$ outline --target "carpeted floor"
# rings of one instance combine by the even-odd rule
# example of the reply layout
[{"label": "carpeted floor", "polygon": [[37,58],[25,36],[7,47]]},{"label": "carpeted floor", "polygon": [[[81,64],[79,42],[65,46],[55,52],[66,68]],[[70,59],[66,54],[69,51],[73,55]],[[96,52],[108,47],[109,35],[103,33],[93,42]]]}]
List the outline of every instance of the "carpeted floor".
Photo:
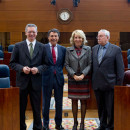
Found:
[{"label": "carpeted floor", "polygon": [[[70,99],[67,97],[63,97],[63,110],[68,109],[72,110],[70,109],[72,109],[71,104],[71,99]],[[54,97],[51,98],[50,109],[53,110],[55,109],[55,102]],[[78,109],[80,109],[80,101],[78,101]]]},{"label": "carpeted floor", "polygon": [[[98,118],[86,118],[85,121],[85,130],[93,130],[99,126],[99,122]],[[63,118],[62,124],[65,129],[66,130],[72,130],[73,123],[73,119],[71,118]],[[55,130],[55,121],[52,119],[50,119],[50,121],[49,126],[50,130]],[[33,122],[28,129],[28,130],[32,130],[33,124]],[[78,127],[80,126],[80,119],[78,119],[79,124]]]}]

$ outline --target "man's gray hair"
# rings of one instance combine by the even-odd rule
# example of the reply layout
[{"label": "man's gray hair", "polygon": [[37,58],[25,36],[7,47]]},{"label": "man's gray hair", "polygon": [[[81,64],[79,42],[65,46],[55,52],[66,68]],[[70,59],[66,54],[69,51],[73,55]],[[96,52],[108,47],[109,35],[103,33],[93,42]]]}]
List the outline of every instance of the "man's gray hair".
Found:
[{"label": "man's gray hair", "polygon": [[109,31],[105,29],[102,29],[97,33],[104,32],[107,37],[108,35],[108,39],[110,39],[110,32]]},{"label": "man's gray hair", "polygon": [[25,32],[27,32],[27,28],[30,27],[35,27],[35,28],[37,32],[37,26],[34,24],[27,24],[25,28]]}]

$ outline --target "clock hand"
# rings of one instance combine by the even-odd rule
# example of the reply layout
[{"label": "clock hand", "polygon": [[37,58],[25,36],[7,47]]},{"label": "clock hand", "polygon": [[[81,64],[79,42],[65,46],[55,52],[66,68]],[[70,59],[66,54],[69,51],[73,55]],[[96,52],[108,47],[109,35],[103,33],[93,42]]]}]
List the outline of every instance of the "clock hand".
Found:
[{"label": "clock hand", "polygon": [[64,13],[64,17],[65,19],[65,15]]}]

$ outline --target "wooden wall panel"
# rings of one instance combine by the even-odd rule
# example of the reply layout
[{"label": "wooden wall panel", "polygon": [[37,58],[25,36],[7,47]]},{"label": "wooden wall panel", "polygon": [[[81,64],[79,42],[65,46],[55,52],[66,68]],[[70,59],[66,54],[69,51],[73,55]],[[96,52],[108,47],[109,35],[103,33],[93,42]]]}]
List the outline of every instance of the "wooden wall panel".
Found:
[{"label": "wooden wall panel", "polygon": [[10,40],[11,38],[10,44],[15,44],[17,42],[22,41],[22,32],[11,32],[10,35]]},{"label": "wooden wall panel", "polygon": [[[58,27],[56,28],[60,28],[61,32],[67,30],[71,32],[72,31],[77,27],[78,28],[84,28],[85,31],[87,29],[90,33],[93,30],[97,31],[101,28],[107,28],[111,31],[117,31],[117,32],[130,30],[130,27],[127,25],[130,25],[130,5],[124,0],[99,0],[101,1],[93,0],[83,0],[77,5],[80,7],[73,7],[73,4],[71,0],[57,0],[56,6],[50,4],[50,0],[27,0],[29,1],[21,0],[3,0],[0,4],[0,21],[3,22],[4,26],[1,24],[0,26],[4,28],[3,30],[4,31],[11,31],[7,27],[11,24],[14,28],[19,29],[18,25],[17,27],[15,23],[16,22],[21,22],[25,25],[29,22],[37,23],[37,25],[41,25],[41,21],[43,23],[42,26],[41,30],[44,31],[44,25],[47,25],[45,26],[51,29],[52,25]],[[66,8],[70,9],[73,13],[74,17],[72,22],[71,23],[67,25],[63,25],[58,22],[56,17],[57,13],[57,11],[62,8]],[[19,30],[23,31],[23,28]],[[14,31],[13,28],[12,31]],[[114,25],[117,24],[116,26]]]},{"label": "wooden wall panel", "polygon": [[120,39],[120,35],[119,32],[111,32],[110,35],[110,42],[114,44],[119,46]]},{"label": "wooden wall panel", "polygon": [[[53,28],[57,28],[62,32],[71,32],[76,29],[81,29],[86,32],[96,32],[103,28],[108,29],[111,33],[111,38],[115,36],[117,36],[111,40],[114,44],[120,45],[119,44],[119,32],[130,32],[130,4],[128,4],[127,0],[81,0],[77,7],[73,7],[73,1],[71,0],[56,0],[56,4],[55,6],[50,4],[50,0],[2,0],[0,3],[0,32],[24,32],[24,29],[27,23],[34,23],[38,26],[38,30],[41,32],[46,32],[50,29]],[[62,8],[67,8],[72,11],[73,15],[73,20],[69,24],[65,25],[59,23],[57,19],[57,11],[61,9]]]}]

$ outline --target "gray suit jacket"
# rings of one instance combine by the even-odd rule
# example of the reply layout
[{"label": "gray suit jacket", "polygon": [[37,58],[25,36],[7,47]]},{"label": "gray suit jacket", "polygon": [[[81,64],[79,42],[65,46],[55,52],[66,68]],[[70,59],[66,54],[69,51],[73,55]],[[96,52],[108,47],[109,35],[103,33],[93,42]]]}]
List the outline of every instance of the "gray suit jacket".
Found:
[{"label": "gray suit jacket", "polygon": [[98,51],[99,45],[94,46],[92,49],[92,85],[94,90],[110,90],[114,89],[114,85],[121,85],[123,81],[124,73],[124,65],[123,61],[122,54],[120,47],[119,47],[115,45],[110,43],[104,56],[100,64],[98,62]]},{"label": "gray suit jacket", "polygon": [[82,72],[85,76],[89,73],[91,66],[91,48],[88,46],[83,45],[83,46],[80,56],[78,57],[76,52],[74,46],[67,48],[65,62],[65,67],[69,75],[73,77],[73,76],[77,71],[78,67],[78,63],[80,64],[80,68],[81,74]]},{"label": "gray suit jacket", "polygon": [[[21,41],[23,42],[16,43],[11,56],[10,63],[11,68],[15,70],[16,72],[16,86],[19,87],[21,88],[19,89],[26,89],[30,81],[32,82],[32,86],[34,90],[41,90],[42,84],[42,73],[47,67],[48,60],[47,59],[46,52],[45,48],[43,44],[37,41],[36,42],[35,47],[33,52],[33,56],[32,59],[31,59],[27,45],[26,41]],[[32,73],[28,74],[23,73],[23,71],[22,71],[24,66],[29,66],[30,68],[35,67],[37,67],[39,72],[40,73],[38,73],[34,75]]]}]

